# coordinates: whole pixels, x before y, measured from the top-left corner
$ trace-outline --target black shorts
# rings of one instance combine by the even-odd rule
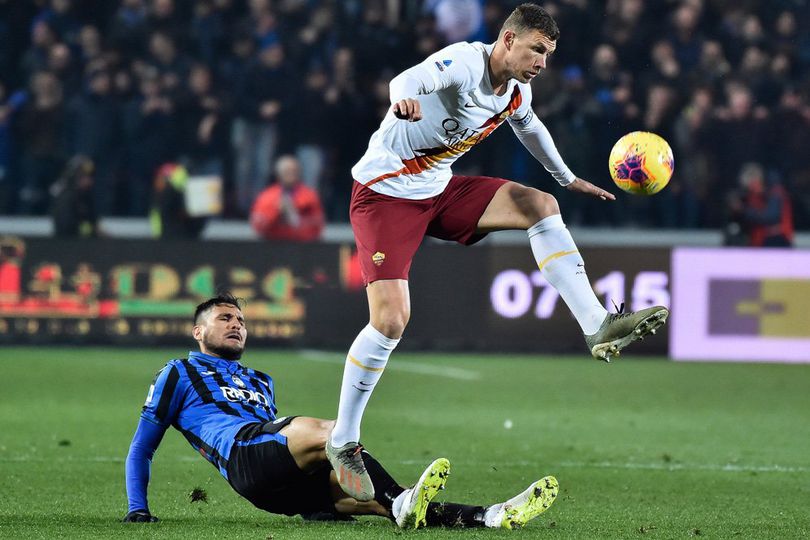
[[[303,472],[295,462],[287,446],[286,441],[273,439],[246,445],[242,444],[265,434],[275,434],[292,421],[296,417],[287,417],[273,422],[248,424],[240,430],[236,437],[237,442],[232,449],[229,458],[227,468],[229,483],[237,493],[259,508],[272,513],[291,515],[324,512],[334,512],[334,507],[329,478],[332,469],[326,465],[310,473]]]

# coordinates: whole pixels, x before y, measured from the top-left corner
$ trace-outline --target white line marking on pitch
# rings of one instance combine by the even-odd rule
[[[385,370],[391,370],[433,376],[440,376],[454,379],[470,381],[479,380],[482,376],[477,372],[463,368],[449,367],[442,367],[431,364],[408,361],[398,361],[395,359],[387,363]],[[339,354],[313,350],[304,350],[299,352],[298,356],[303,359],[316,362],[335,364],[343,364],[345,361],[345,356]]]
[[[548,464],[550,468],[556,467],[565,468],[592,468],[634,470],[694,471],[699,470],[718,472],[771,472],[804,473],[810,472],[810,467],[797,466],[771,465],[710,464],[669,463],[599,462],[582,462],[566,461]],[[469,465],[480,467],[489,466],[534,467],[538,465],[538,461],[527,461],[491,462],[469,462],[455,460],[455,464]],[[402,460],[397,462],[402,465],[424,465],[424,460]]]
[[[810,467],[773,465],[744,465],[728,463],[724,464],[700,464],[678,463],[637,463],[629,462],[625,463],[603,462],[559,462],[557,466],[568,468],[591,468],[656,470],[677,471],[682,470],[686,471],[697,470],[724,472],[810,472]]]

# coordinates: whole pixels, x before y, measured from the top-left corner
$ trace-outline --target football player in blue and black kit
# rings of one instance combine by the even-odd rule
[[[245,366],[239,362],[245,347],[247,332],[239,300],[229,294],[222,294],[198,305],[194,315],[193,335],[201,351],[190,353],[187,359],[172,359],[157,375],[151,386],[126,460],[127,522],[157,522],[149,510],[147,492],[152,458],[169,426],[175,427],[201,455],[216,467],[237,493],[259,508],[273,513],[304,516],[327,515],[338,519],[343,516],[369,514],[387,517],[403,528],[418,528],[424,525],[510,528],[521,526],[547,509],[557,496],[558,486],[554,477],[545,477],[508,501],[487,507],[430,501],[443,488],[449,473],[449,462],[443,458],[434,460],[411,489],[401,487],[367,451],[359,450],[375,487],[375,499],[367,502],[356,501],[342,490],[325,454],[325,444],[333,425],[331,421],[299,416],[277,417],[274,383],[268,375]]]

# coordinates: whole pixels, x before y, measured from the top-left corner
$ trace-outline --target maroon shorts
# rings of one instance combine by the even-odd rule
[[[477,224],[496,192],[508,180],[482,176],[453,176],[443,193],[431,198],[420,200],[403,199],[380,194],[355,181],[353,186],[350,208],[350,218],[357,246],[362,276],[365,284],[384,279],[407,279],[413,256],[426,235],[467,245],[474,244],[487,234],[476,233]]]

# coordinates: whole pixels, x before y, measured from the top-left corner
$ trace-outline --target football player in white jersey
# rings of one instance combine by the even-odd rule
[[[562,219],[556,199],[548,193],[500,178],[454,176],[450,165],[506,121],[529,152],[567,189],[611,202],[616,197],[571,172],[556,149],[551,136],[531,108],[530,81],[542,71],[557,46],[559,32],[555,20],[536,4],[521,4],[507,18],[494,44],[460,43],[450,45],[394,78],[390,84],[391,108],[371,138],[367,152],[351,170],[354,179],[350,215],[370,308],[370,321],[350,347],[344,370],[337,420],[326,451],[344,490],[358,500],[370,500],[375,492],[360,457],[360,425],[365,406],[410,318],[410,303],[407,277],[412,258],[425,235],[470,245],[492,231],[512,229],[527,230],[531,249],[544,278],[558,290],[582,329],[592,356],[607,361],[631,342],[653,332],[666,321],[668,310],[660,305],[637,312],[609,314],[593,292],[577,248]]]

